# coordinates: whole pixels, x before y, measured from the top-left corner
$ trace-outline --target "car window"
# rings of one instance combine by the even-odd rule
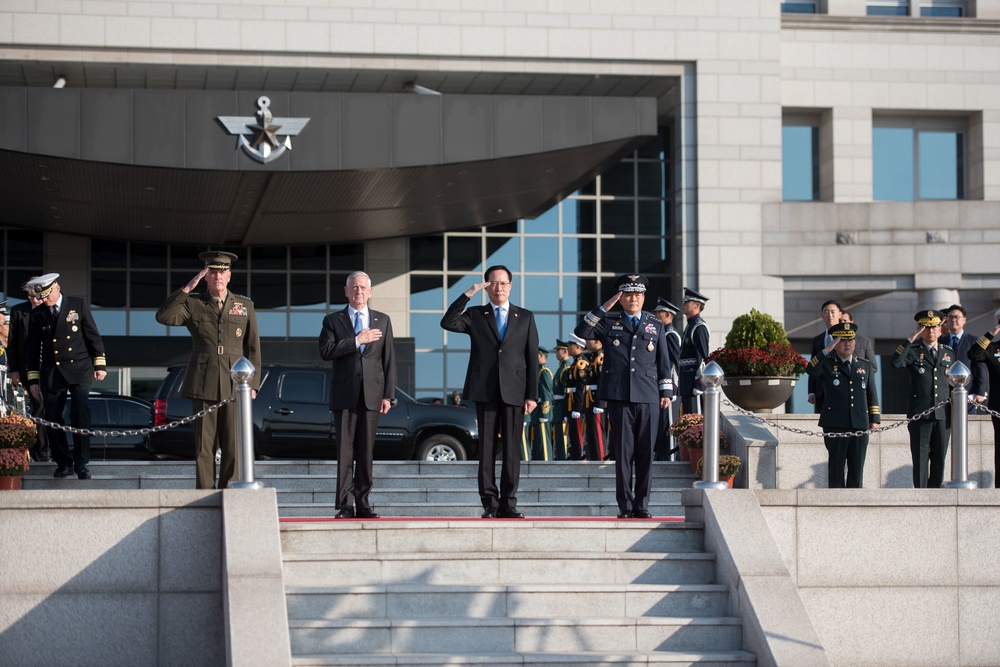
[[[282,402],[293,403],[307,403],[326,404],[328,400],[325,394],[327,385],[327,375],[321,371],[286,371],[281,377],[278,394]]]
[[[145,426],[149,421],[150,414],[148,408],[140,404],[122,400],[109,400],[104,402],[107,404],[109,415],[109,423],[125,426]]]

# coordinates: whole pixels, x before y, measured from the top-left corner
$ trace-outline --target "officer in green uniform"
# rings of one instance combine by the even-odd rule
[[[819,422],[825,434],[874,430],[880,421],[880,409],[875,385],[873,363],[855,354],[857,325],[852,322],[842,322],[832,326],[828,331],[834,342],[824,349],[822,354],[813,357],[807,368],[807,374],[823,387],[824,397]],[[864,467],[869,438],[868,434],[859,436],[824,438],[829,464],[829,488],[862,488]],[[845,481],[845,463],[847,472]]]
[[[238,258],[233,252],[207,251],[198,255],[207,265],[189,283],[169,296],[155,316],[159,323],[170,326],[186,326],[191,334],[193,345],[180,395],[191,399],[194,413],[232,396],[235,388],[230,373],[232,366],[241,356],[247,358],[257,371],[250,383],[253,398],[260,386],[261,359],[259,333],[253,302],[248,297],[230,293],[227,288],[231,275],[231,264]],[[235,402],[230,402],[196,421],[194,430],[196,461],[196,489],[212,489],[216,484],[215,453],[221,447],[221,467],[219,471],[218,488],[225,489],[235,476],[238,412]],[[208,289],[201,294],[191,292],[204,277]]]
[[[532,460],[543,461],[549,461],[553,460],[552,444],[550,428],[552,416],[553,380],[553,374],[546,364],[547,358],[550,350],[539,346],[538,355],[539,366],[538,381],[538,387],[539,395],[536,409],[530,413],[532,432]]]
[[[568,348],[568,343],[557,339],[555,348],[555,352],[559,365],[554,374],[552,394],[553,408],[552,412],[553,440],[554,460],[567,460],[569,456],[567,436],[566,388],[572,361]]]
[[[891,360],[894,367],[908,369],[911,389],[906,416],[912,417],[948,399],[950,388],[947,381],[947,373],[956,359],[956,352],[950,347],[939,342],[944,314],[936,309],[917,312],[914,318],[920,326],[916,332],[898,346]],[[913,462],[913,483],[915,488],[939,488],[943,482],[945,457],[950,435],[950,408],[947,404],[935,410],[927,416],[909,423],[910,445]]]

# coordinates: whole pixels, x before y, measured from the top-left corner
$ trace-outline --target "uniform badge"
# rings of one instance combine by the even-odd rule
[[[70,310],[66,317],[66,321],[71,323],[79,321],[80,317],[76,310]]]
[[[241,302],[234,302],[229,314],[232,315],[246,317],[248,316],[248,312],[246,306]]]
[[[655,348],[654,344],[651,340],[647,345],[647,349],[649,352],[653,352]]]
[[[74,325],[71,327],[71,331],[76,332],[78,331],[78,326]]]
[[[861,389],[866,389],[866,383],[867,382],[863,381],[861,383]]]
[[[613,345],[617,347],[618,346],[620,346],[620,342],[617,338],[613,341]]]
[[[917,368],[917,372],[920,374],[925,374],[926,371],[924,367],[921,366]]]
[[[834,379],[831,383],[835,386],[839,386],[840,382],[840,380],[838,379]]]
[[[241,337],[243,332],[241,328],[237,328],[235,334],[236,332],[236,337]]]

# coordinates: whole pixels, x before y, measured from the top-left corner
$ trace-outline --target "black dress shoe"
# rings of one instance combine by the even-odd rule
[[[499,518],[510,519],[521,519],[526,518],[524,514],[516,510],[516,508],[503,508],[505,509],[500,509],[497,515]]]
[[[638,519],[648,519],[652,518],[650,513],[645,510],[634,510],[631,517]]]
[[[380,518],[380,515],[376,513],[370,508],[364,507],[366,508],[358,507],[356,513],[357,518],[370,519],[376,519]]]
[[[624,519],[633,518],[633,513],[629,511],[623,510],[618,513],[617,518],[620,519]]]
[[[350,519],[355,518],[355,511],[353,507],[344,506],[338,513],[335,518]]]
[[[68,466],[58,466],[54,474],[54,478],[65,478],[70,476],[74,474],[72,468]]]
[[[89,480],[93,478],[90,472],[86,467],[76,472],[79,480]]]
[[[493,508],[488,508],[482,513],[481,518],[488,519],[494,519],[498,517],[497,510]]]

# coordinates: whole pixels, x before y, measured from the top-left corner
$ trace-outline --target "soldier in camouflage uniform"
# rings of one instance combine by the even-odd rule
[[[257,371],[250,383],[253,398],[260,386],[261,359],[259,333],[253,302],[248,297],[234,294],[227,289],[231,276],[231,265],[238,257],[229,252],[207,251],[198,255],[207,265],[189,283],[169,296],[156,314],[157,322],[170,326],[186,326],[191,333],[193,346],[180,394],[191,400],[194,413],[234,395],[234,382],[229,374],[233,364],[241,357],[246,357]],[[235,457],[238,438],[237,432],[238,410],[234,401],[196,421],[194,430],[196,462],[196,489],[212,489],[216,485],[215,452],[221,447],[221,466],[219,471],[218,488],[225,489],[235,476]],[[208,289],[202,294],[191,292],[204,277]]]

